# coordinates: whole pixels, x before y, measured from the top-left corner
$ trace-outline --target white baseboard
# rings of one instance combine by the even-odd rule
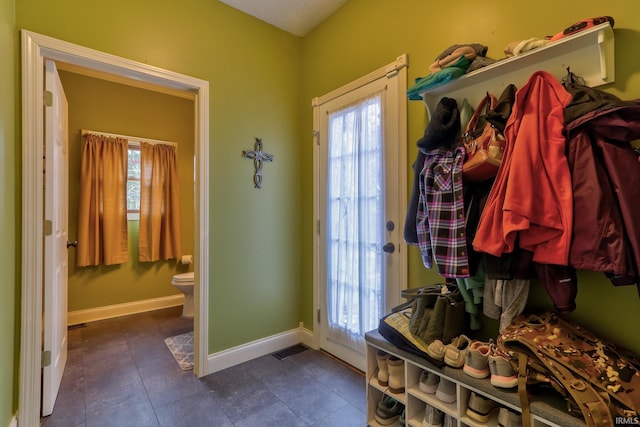
[[[299,329],[300,337],[300,342],[312,349],[319,350],[319,347],[314,335],[313,331],[309,330],[310,329],[305,328],[301,325]]]
[[[277,351],[297,344],[302,343],[312,348],[314,345],[306,343],[313,343],[313,332],[301,327],[254,341],[209,355],[207,363],[207,375],[248,361]]]
[[[8,426],[9,427],[16,427],[18,426],[18,422],[16,416],[14,416],[11,420]]]
[[[127,315],[182,305],[184,301],[184,294],[167,296],[149,299],[145,300],[88,309],[68,312],[67,317],[67,325],[73,325],[112,318]]]

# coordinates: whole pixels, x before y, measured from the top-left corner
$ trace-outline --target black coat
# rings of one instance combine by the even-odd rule
[[[423,137],[417,141],[418,151],[417,157],[413,165],[414,175],[414,180],[406,217],[404,229],[404,237],[407,244],[418,245],[416,217],[420,194],[419,180],[420,174],[424,166],[425,158],[427,152],[437,148],[442,148],[452,150],[454,149],[459,138],[460,132],[460,116],[456,100],[451,98],[443,97],[438,104],[425,130]]]

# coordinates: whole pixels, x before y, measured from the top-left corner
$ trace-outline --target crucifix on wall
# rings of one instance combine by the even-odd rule
[[[262,182],[262,167],[264,161],[273,161],[274,157],[273,155],[262,151],[262,140],[256,137],[255,139],[254,150],[249,151],[243,150],[242,154],[244,158],[248,158],[253,159],[254,166],[255,170],[253,178],[254,182],[254,187],[260,189]]]

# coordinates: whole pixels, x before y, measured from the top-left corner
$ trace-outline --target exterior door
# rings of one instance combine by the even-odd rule
[[[405,77],[397,70],[381,72],[379,77],[366,82],[359,82],[339,95],[331,94],[318,100],[316,110],[318,145],[317,207],[318,227],[318,261],[320,347],[363,371],[366,364],[364,334],[378,326],[379,319],[400,301],[400,289],[405,287],[406,257],[401,246],[402,213],[406,204],[405,182],[406,140],[398,135],[404,135],[406,119],[398,117],[403,115],[406,96],[398,81]]]
[[[46,416],[52,414],[67,359],[67,291],[68,269],[67,263],[68,213],[68,105],[54,61],[46,60],[45,65],[45,88],[52,102],[46,102],[45,115],[45,167],[43,184],[45,188],[44,252],[43,347],[45,354],[42,373],[42,415]]]

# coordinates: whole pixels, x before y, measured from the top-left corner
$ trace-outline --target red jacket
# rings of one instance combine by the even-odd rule
[[[524,86],[518,90],[512,112],[504,131],[506,147],[501,166],[481,217],[473,244],[475,250],[497,256],[512,252],[516,245],[533,253],[533,261],[544,264],[567,265],[571,242],[573,211],[571,177],[565,153],[564,108],[571,101],[571,96],[551,73],[540,71],[533,74]]]

